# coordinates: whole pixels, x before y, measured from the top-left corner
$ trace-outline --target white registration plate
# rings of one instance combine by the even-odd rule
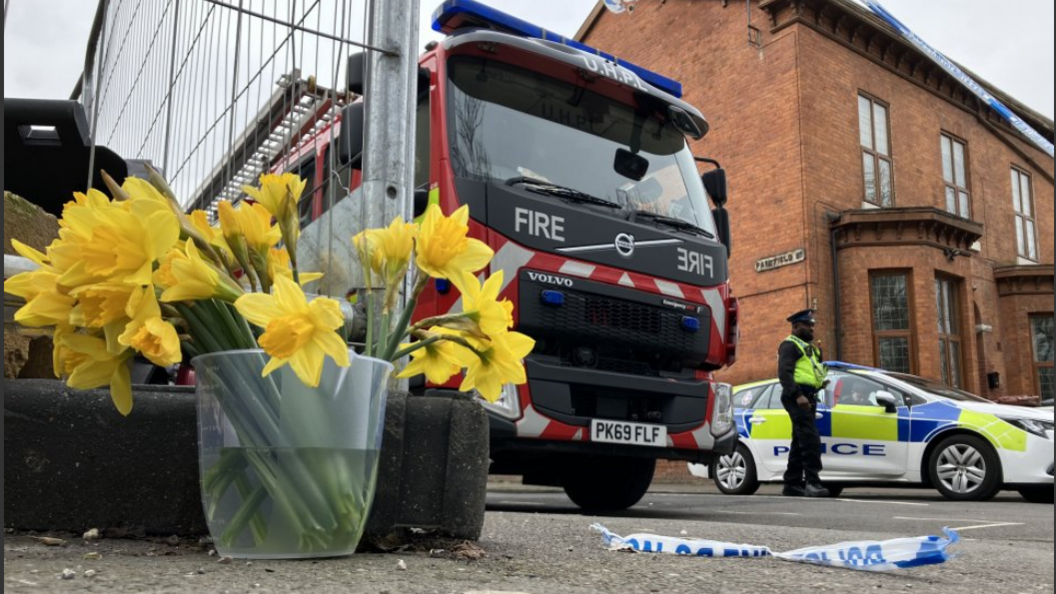
[[[591,441],[597,443],[621,444],[663,448],[667,446],[667,428],[663,426],[614,421],[598,420],[593,420],[591,427]]]

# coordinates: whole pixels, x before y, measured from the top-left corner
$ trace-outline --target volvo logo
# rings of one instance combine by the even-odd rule
[[[547,284],[569,288],[573,288],[574,284],[573,280],[567,278],[551,275],[528,271],[528,275],[530,280],[534,282]]]
[[[631,234],[621,233],[615,238],[615,248],[619,255],[625,259],[629,259],[633,257],[635,250],[635,239]]]

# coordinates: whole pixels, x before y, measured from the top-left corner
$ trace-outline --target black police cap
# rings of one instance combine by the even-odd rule
[[[803,323],[816,323],[815,316],[816,310],[812,309],[808,309],[797,313],[788,318],[787,321],[792,324]]]

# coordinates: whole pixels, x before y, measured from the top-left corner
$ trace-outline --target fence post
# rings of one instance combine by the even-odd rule
[[[370,26],[371,45],[383,48],[393,53],[369,52],[368,83],[365,90],[366,118],[363,189],[367,212],[365,223],[368,229],[384,226],[397,216],[411,219],[414,171],[414,108],[416,97],[417,56],[416,51],[419,0],[373,0]]]

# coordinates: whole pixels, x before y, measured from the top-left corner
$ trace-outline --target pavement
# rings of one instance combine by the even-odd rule
[[[5,592],[81,592],[115,594],[289,593],[438,594],[664,594],[831,593],[898,592],[918,594],[995,591],[1004,594],[1050,593],[1054,591],[1053,505],[1031,505],[1010,494],[988,503],[950,503],[927,491],[850,490],[839,500],[788,500],[770,486],[753,498],[719,496],[710,486],[665,487],[653,492],[635,509],[603,518],[585,517],[558,491],[498,484],[490,493],[485,536],[479,544],[488,556],[476,562],[455,554],[406,551],[316,562],[237,562],[222,564],[198,543],[70,540],[63,546],[48,546],[28,535],[5,535]],[[949,564],[889,574],[872,574],[794,564],[768,559],[701,559],[608,552],[588,529],[596,520],[618,534],[647,532],[678,537],[684,530],[692,537],[768,546],[777,551],[856,540],[877,540],[938,534],[944,526],[960,529],[966,541],[955,550],[960,555]],[[74,578],[62,581],[59,575],[68,568]]]

